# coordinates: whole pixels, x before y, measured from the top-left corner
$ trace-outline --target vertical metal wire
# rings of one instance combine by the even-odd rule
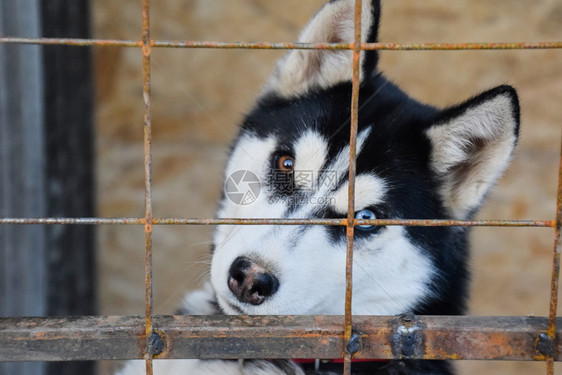
[[[146,342],[145,349],[146,375],[153,375],[152,356],[150,345],[150,340],[153,332],[152,321],[152,223],[152,155],[151,150],[152,146],[151,103],[150,97],[151,79],[151,48],[149,12],[150,8],[150,0],[142,0],[142,30],[143,72],[143,98],[145,110],[144,115],[144,158],[145,180],[145,338]]]
[[[554,375],[554,358],[550,357],[548,359],[547,357],[546,363],[547,375]]]
[[[344,343],[348,343],[351,337],[352,329],[352,277],[355,209],[355,186],[356,164],[356,147],[358,127],[359,94],[360,76],[361,36],[362,0],[355,0],[354,27],[353,71],[352,88],[351,113],[350,136],[350,149],[349,172],[348,195],[347,236],[346,271],[345,317]],[[352,354],[344,347],[344,374],[351,375],[351,364]]]
[[[557,202],[555,236],[553,255],[550,302],[549,319],[549,324],[547,334],[551,342],[556,343],[556,324],[560,270],[560,257],[562,248],[561,239],[562,213],[562,143],[561,141],[558,189]],[[554,357],[550,355],[547,359],[547,375],[554,375]],[[555,343],[554,348],[558,347]]]

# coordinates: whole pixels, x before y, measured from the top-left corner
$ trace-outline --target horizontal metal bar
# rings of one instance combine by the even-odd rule
[[[152,42],[154,47],[167,48],[193,48],[216,49],[268,49],[281,50],[285,49],[318,50],[353,50],[353,44],[349,43],[312,43],[290,42],[229,42],[207,41],[162,41],[156,40]]]
[[[339,225],[344,226],[348,223],[346,219],[309,219],[305,218],[299,219],[284,219],[274,218],[246,219],[226,218],[208,219],[186,218],[154,218],[154,225],[326,225],[335,226]]]
[[[0,218],[0,224],[30,225],[39,224],[52,225],[56,224],[67,225],[92,225],[115,224],[119,224],[144,225],[146,221],[144,218],[71,218],[60,218],[51,217],[47,218]]]
[[[463,43],[361,43],[361,50],[485,50],[543,49],[555,49],[562,48],[562,42],[550,42],[541,41],[537,42],[493,42],[477,43],[473,42]],[[177,41],[151,40],[151,47],[162,48],[203,48],[226,49],[284,49],[353,50],[353,44],[347,43],[304,43],[282,42],[228,42],[206,41]],[[130,40],[100,39],[56,38],[28,38],[4,36],[0,38],[0,43],[23,44],[52,45],[91,46],[143,47],[142,41]]]
[[[355,220],[355,225],[366,225],[389,226],[418,226],[427,227],[450,226],[456,226],[469,227],[473,226],[516,227],[554,227],[557,222],[550,220],[467,220],[450,220],[434,219],[436,220],[426,219],[377,219],[373,220]]]
[[[530,49],[555,49],[562,48],[562,42],[477,42],[462,42],[460,43],[365,43],[360,47],[364,50],[450,50],[507,50]]]
[[[455,226],[467,227],[471,226],[516,227],[555,227],[557,221],[551,220],[444,220],[438,219],[434,220],[424,219],[375,219],[373,220],[354,220],[355,225],[400,226],[420,226],[424,227]],[[152,218],[151,225],[313,225],[346,226],[348,222],[345,218],[335,219],[318,219],[298,218],[294,219],[268,218],[253,219],[249,218]],[[146,225],[146,218],[52,218],[0,218],[0,224],[25,225],[43,224],[48,225],[98,225],[111,224]]]
[[[530,49],[553,49],[562,48],[562,42],[492,42],[490,43],[361,43],[361,50],[407,50],[411,51],[416,50],[497,50]],[[230,49],[317,49],[322,50],[326,49],[353,50],[353,44],[341,43],[279,43],[259,42],[255,43],[235,42],[230,43],[226,42],[206,41],[153,41],[154,47],[181,48],[207,48]]]
[[[127,47],[142,47],[142,41],[130,40],[100,39],[91,39],[69,38],[35,38],[13,37],[5,36],[0,38],[0,43],[13,44],[23,44],[46,45],[59,45],[82,46],[104,46]]]
[[[542,350],[555,352],[555,360],[562,360],[562,345],[543,341],[548,324],[547,317],[426,316],[418,317],[353,316],[353,330],[360,334],[360,350],[355,358],[393,359],[398,358],[496,360],[545,360]],[[163,344],[163,352],[156,358],[340,358],[342,354],[344,316],[154,316],[153,325]],[[120,316],[97,316],[91,317],[43,318],[0,318],[0,361],[35,361],[129,359],[142,359],[145,344],[144,317]],[[562,326],[560,319],[556,327]],[[559,327],[557,335],[562,334]]]

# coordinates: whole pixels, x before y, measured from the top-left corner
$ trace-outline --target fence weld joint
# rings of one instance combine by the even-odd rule
[[[540,332],[535,342],[535,348],[537,352],[541,357],[552,358],[555,356],[556,347],[554,338],[550,337],[546,332]]]
[[[423,345],[422,335],[418,334],[419,331],[423,331],[425,327],[419,322],[413,314],[403,314],[396,317],[398,319],[394,321],[394,327],[392,336],[393,346],[393,353],[396,358],[409,358],[415,356],[418,352],[422,353],[425,352]]]
[[[158,356],[164,352],[165,346],[163,338],[162,340],[163,333],[161,332],[153,331],[149,341],[148,342],[148,346],[147,351],[150,355],[154,357]]]

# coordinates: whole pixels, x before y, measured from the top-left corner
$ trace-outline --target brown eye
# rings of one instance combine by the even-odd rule
[[[294,169],[294,165],[295,163],[294,158],[288,155],[282,155],[278,157],[277,162],[277,169],[282,172],[287,174],[293,171]]]

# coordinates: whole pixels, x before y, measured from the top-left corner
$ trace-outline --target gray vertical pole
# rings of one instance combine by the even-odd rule
[[[93,90],[91,48],[56,45],[43,47],[43,58],[45,105],[44,114],[45,122],[46,188],[48,200],[46,209],[48,216],[63,217],[86,217],[95,216],[93,150]],[[64,226],[48,226],[45,233],[47,247],[47,315],[90,315],[96,313],[95,276],[95,228],[91,226],[68,225]],[[41,2],[41,14],[43,37],[89,38],[89,0],[50,0]],[[94,373],[95,367],[93,362],[50,362],[47,367],[47,375],[88,375]]]
[[[41,48],[36,46],[0,45],[0,216],[5,217],[33,217],[44,216],[46,208],[44,168],[43,83]],[[0,226],[0,316],[44,315],[46,311],[46,293],[45,232],[42,226]],[[39,0],[0,0],[0,34],[30,37],[39,37],[41,27],[40,18]],[[25,375],[38,375],[44,373],[44,363],[5,363],[0,365],[0,375],[20,374]]]

